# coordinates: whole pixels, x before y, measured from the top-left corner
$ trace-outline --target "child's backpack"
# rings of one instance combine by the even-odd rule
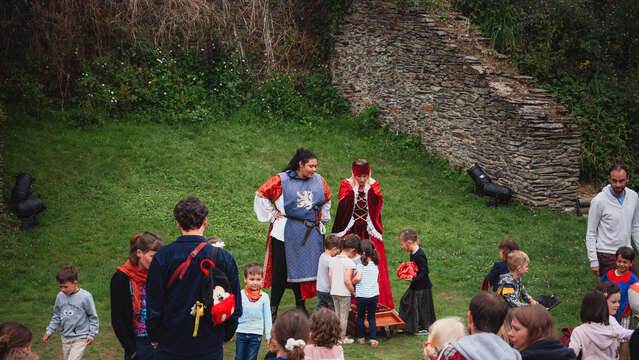
[[[559,339],[564,345],[564,346],[568,347],[570,342],[570,338],[573,330],[574,330],[574,327],[566,327],[561,329],[561,336],[560,334]]]
[[[205,321],[211,326],[223,323],[231,317],[235,310],[235,297],[231,292],[230,282],[224,272],[216,266],[212,259],[202,259],[199,266],[204,275],[200,279],[200,283],[198,287],[197,297],[191,310],[191,315],[195,316],[195,323],[193,337],[197,336],[200,317],[204,317]],[[167,284],[167,289],[171,286],[177,278],[182,279],[189,267],[192,260],[207,243],[202,241],[189,255],[185,261],[181,263],[171,276]],[[213,247],[211,258],[216,259],[219,247]]]

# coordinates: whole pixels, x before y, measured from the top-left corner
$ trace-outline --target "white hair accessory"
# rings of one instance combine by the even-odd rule
[[[285,349],[289,351],[295,350],[293,349],[296,347],[302,347],[306,345],[305,341],[301,339],[297,339],[297,340],[292,338],[288,338],[285,345]]]

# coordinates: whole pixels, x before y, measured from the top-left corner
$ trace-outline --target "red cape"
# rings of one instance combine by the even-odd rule
[[[383,227],[381,217],[381,210],[383,202],[383,198],[380,187],[378,182],[374,182],[370,187],[367,194],[368,216],[374,228],[374,233],[367,231],[368,238],[372,241],[379,256],[379,275],[378,280],[380,292],[379,303],[391,309],[394,309],[394,304],[390,284],[383,240],[382,241]],[[338,195],[339,201],[338,207],[335,219],[333,224],[332,233],[337,234],[345,231],[349,224],[353,215],[355,196],[354,190],[348,179],[345,179],[340,182],[340,187]],[[342,236],[350,233],[351,228],[347,230]]]

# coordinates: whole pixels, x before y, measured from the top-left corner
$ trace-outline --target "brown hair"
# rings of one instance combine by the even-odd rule
[[[26,354],[30,353],[23,348],[25,348],[32,342],[32,333],[29,328],[19,323],[12,321],[0,323],[0,359],[13,359],[17,357],[11,355],[17,352],[23,352]]]
[[[287,359],[294,360],[304,360],[304,346],[296,346],[289,350],[285,347],[288,339],[299,340],[303,340],[306,344],[309,339],[309,334],[310,330],[309,325],[309,321],[306,315],[301,310],[295,309],[291,309],[278,316],[272,328],[273,338],[275,339],[282,351],[286,352]]]
[[[530,260],[527,254],[519,250],[514,250],[509,253],[507,257],[507,266],[510,271],[515,271],[518,267],[523,266],[530,263]]]
[[[503,297],[495,293],[486,291],[480,291],[472,297],[469,307],[475,329],[484,332],[497,333],[502,325],[505,318],[508,312],[509,308]]]
[[[137,250],[140,250],[144,253],[151,251],[159,251],[164,245],[161,236],[153,232],[145,232],[132,235],[130,242],[130,249],[129,260],[132,265],[137,266],[139,261],[139,257],[137,255]]]
[[[263,276],[263,268],[261,265],[254,262],[252,262],[245,265],[243,270],[244,272],[244,277],[246,278],[250,274]]]
[[[624,164],[620,163],[616,163],[610,168],[608,174],[613,173],[611,172],[616,171],[623,170],[626,174],[627,177],[629,174],[627,167]]]
[[[329,250],[335,248],[335,247],[339,248],[340,238],[336,235],[332,234],[327,237],[326,238],[324,242],[324,248],[325,250]]]
[[[56,276],[57,283],[61,283],[70,282],[72,283],[78,280],[78,272],[74,265],[70,264],[61,267],[58,272]]]
[[[528,338],[523,348],[525,348],[532,344],[545,340],[553,338],[556,338],[556,330],[552,317],[546,308],[538,304],[533,304],[531,305],[519,307],[513,310],[512,314],[512,318],[517,320],[520,324],[528,330]]]
[[[347,234],[343,239],[342,246],[342,250],[347,249],[355,249],[358,253],[360,250],[360,245],[361,239],[358,235],[354,234]]]
[[[621,292],[621,290],[616,284],[611,281],[605,281],[601,283],[596,287],[596,290],[604,294],[604,295],[607,299],[610,295]]]
[[[340,321],[336,313],[328,308],[323,307],[312,314],[310,327],[311,335],[311,341],[316,345],[320,347],[332,348],[334,345],[338,345],[341,335],[341,330]]]
[[[410,241],[419,243],[417,233],[412,228],[408,227],[407,227],[402,230],[398,236],[398,240],[400,243],[403,242]]]
[[[379,265],[379,257],[378,253],[375,248],[373,243],[368,239],[364,239],[361,243],[361,254],[362,252],[361,261],[362,265],[367,266],[370,258],[375,265]]]
[[[509,337],[508,334],[512,327],[511,324],[512,319],[512,315],[514,308],[510,308],[507,313],[502,324],[502,325],[497,333],[497,335],[510,345],[512,345]]]
[[[608,306],[606,298],[601,292],[594,290],[586,293],[583,298],[580,311],[580,318],[583,324],[584,323],[590,322],[601,323],[609,326],[609,319]]]
[[[363,159],[358,159],[354,161],[353,160],[352,166],[362,166],[369,165],[369,162],[367,160]]]
[[[617,249],[615,256],[617,259],[620,255],[623,259],[625,259],[631,262],[634,260],[635,254],[632,248],[623,246]]]
[[[508,238],[500,242],[498,246],[499,249],[503,250],[504,254],[504,257],[507,259],[508,254],[512,251],[516,250],[520,250],[520,248],[518,244],[514,239]]]

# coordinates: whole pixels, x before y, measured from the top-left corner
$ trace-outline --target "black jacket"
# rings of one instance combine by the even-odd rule
[[[136,352],[136,337],[133,328],[133,309],[129,281],[129,277],[119,270],[116,271],[111,280],[110,287],[111,309],[111,320],[113,329],[118,339],[129,357]]]

